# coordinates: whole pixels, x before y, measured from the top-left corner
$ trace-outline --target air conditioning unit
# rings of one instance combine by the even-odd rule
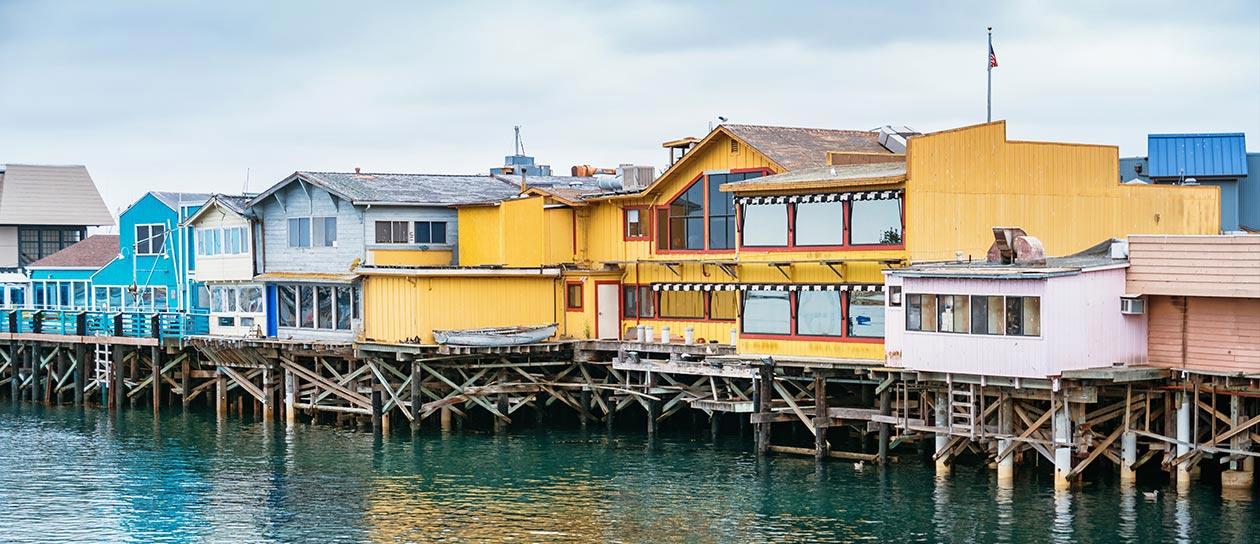
[[[1139,296],[1125,296],[1121,298],[1121,313],[1127,315],[1140,315],[1145,313],[1145,300]]]

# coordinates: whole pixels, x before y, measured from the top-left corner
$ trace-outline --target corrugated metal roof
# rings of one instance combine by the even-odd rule
[[[1247,175],[1247,167],[1245,137],[1243,133],[1219,133],[1215,134],[1148,134],[1148,146],[1149,176],[1156,178],[1206,177],[1243,177]]]
[[[87,238],[35,262],[27,266],[32,269],[45,268],[99,268],[111,263],[120,253],[119,236],[98,234]]]
[[[101,226],[114,224],[113,217],[84,166],[48,166],[8,164],[0,167],[4,173],[0,178],[0,224],[19,225],[78,225]]]

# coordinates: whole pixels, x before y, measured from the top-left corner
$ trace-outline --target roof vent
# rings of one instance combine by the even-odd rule
[[[909,127],[903,126],[895,126],[886,125],[878,129],[879,134],[878,143],[894,154],[904,154],[906,151],[908,138],[920,134]]]
[[[1046,261],[1044,246],[1040,240],[1027,234],[1021,227],[993,227],[993,233],[995,240],[988,252],[986,260],[991,263],[1028,265],[1044,265]]]
[[[627,191],[638,191],[650,185],[655,178],[655,169],[651,166],[638,166],[631,164],[621,164],[617,169],[618,174],[621,178],[623,189]]]

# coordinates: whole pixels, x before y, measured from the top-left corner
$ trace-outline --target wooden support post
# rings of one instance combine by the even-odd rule
[[[591,393],[589,389],[583,388],[579,393],[579,402],[582,409],[579,414],[580,422],[580,426],[582,430],[586,430],[588,422],[588,417],[591,406]],[[500,407],[500,411],[504,411],[504,407]]]
[[[410,395],[410,412],[412,416],[410,422],[413,438],[419,435],[421,428],[421,420],[423,400],[420,366],[413,363],[411,372]]]
[[[756,413],[769,415],[771,409],[771,400],[773,392],[774,374],[774,365],[773,360],[768,360],[758,367],[758,379],[754,395],[755,399]],[[765,455],[770,451],[771,431],[771,424],[768,420],[756,424],[756,448],[759,455]]]
[[[720,420],[721,412],[714,410],[710,415],[710,435],[712,441],[716,441],[720,435]]]
[[[890,441],[891,435],[891,424],[887,423],[881,423],[879,428],[878,457],[880,465],[888,463]],[[879,395],[879,404],[880,414],[886,417],[891,416],[891,408],[892,404],[891,391],[886,387]]]
[[[41,370],[40,366],[41,362],[42,352],[41,346],[37,343],[32,343],[30,347],[31,352],[28,356],[30,363],[31,382],[30,391],[30,402],[37,403],[42,400],[43,389],[41,379]]]
[[[181,406],[185,412],[189,409],[191,400],[190,396],[191,384],[191,372],[193,357],[197,357],[198,351],[194,349],[188,351],[181,364],[181,375],[180,384]]]
[[[124,376],[130,376],[134,384],[140,382],[140,369],[139,364],[140,358],[140,347],[134,347],[129,350],[133,353],[129,366],[126,370]],[[134,396],[128,395],[124,398],[129,398],[132,409],[137,406],[139,395]]]
[[[79,406],[84,405],[86,401],[85,396],[85,391],[87,379],[87,349],[85,344],[76,344],[74,350],[74,405]]]
[[[215,376],[216,388],[216,413],[219,418],[225,418],[228,414],[229,409],[227,385],[227,379],[226,375],[221,368],[216,368],[217,371]]]
[[[150,360],[152,375],[151,388],[154,415],[160,414],[161,404],[161,387],[162,349],[158,346],[152,346],[150,352]]]
[[[1254,464],[1254,457],[1249,457],[1244,461],[1239,460],[1233,455],[1229,464],[1229,469],[1221,472],[1221,480],[1222,490],[1251,489],[1254,483],[1255,473],[1248,467],[1249,463]],[[1244,398],[1238,395],[1230,395],[1230,414],[1229,418],[1231,430],[1237,428],[1243,423],[1246,416]],[[1247,441],[1249,437],[1246,433],[1239,432],[1230,438],[1230,449],[1241,450],[1247,449]]]
[[[371,389],[371,422],[374,435],[380,436],[382,432],[382,409],[383,405],[382,398],[382,386],[373,377]]]
[[[496,397],[496,403],[495,408],[500,414],[507,415],[509,411],[508,395],[505,393],[499,393]],[[496,434],[501,434],[506,433],[508,424],[504,417],[496,417],[494,419],[494,430]],[[501,386],[507,381],[507,369],[500,369],[492,383]],[[582,417],[581,411],[578,417]],[[583,419],[583,426],[585,424]]]
[[[1061,408],[1055,411],[1053,416],[1054,460],[1054,485],[1056,490],[1064,490],[1069,488],[1074,480],[1073,473],[1073,449],[1074,423],[1070,416],[1071,408],[1071,403],[1065,396]]]
[[[452,429],[452,411],[450,407],[445,406],[440,409],[440,427],[442,432],[450,432]]]
[[[124,378],[126,367],[127,348],[122,345],[114,345],[112,362],[110,366],[112,372],[110,388],[112,397],[111,402],[111,407],[120,410],[126,398],[126,394]]]
[[[263,382],[262,417],[264,421],[271,422],[275,421],[275,401],[276,395],[275,372],[271,367],[265,367],[262,371],[262,378]]]
[[[825,422],[827,410],[826,376],[816,372],[814,378],[813,385],[815,405],[815,417],[814,421],[815,431],[815,460],[820,463],[829,456],[829,444],[827,440],[827,431],[829,422]],[[820,421],[825,421],[821,425]]]
[[[949,433],[942,430],[935,433],[936,474],[943,475],[950,473],[950,456],[946,451],[950,446],[950,438]],[[951,426],[949,414],[950,392],[948,391],[943,394],[938,391],[932,395],[934,402],[934,408],[935,426],[939,429],[947,429]]]
[[[1192,442],[1197,442],[1192,435],[1190,415],[1191,400],[1184,391],[1177,396],[1176,425],[1176,433],[1178,442],[1176,448],[1176,454],[1178,458],[1183,458],[1190,451]],[[1190,481],[1190,464],[1188,460],[1176,464],[1176,479],[1179,492],[1188,492]]]
[[[11,378],[10,382],[11,396],[11,401],[15,403],[20,402],[20,372],[21,366],[20,359],[22,351],[20,345],[16,342],[10,342],[9,347],[10,358],[9,371]]]
[[[605,404],[606,408],[605,418],[606,430],[610,433],[614,430],[615,418],[619,404],[616,402],[612,391],[608,391],[605,398],[606,402]]]
[[[660,412],[660,400],[647,399],[646,403],[647,413],[647,432],[649,436],[655,436],[658,424],[657,420]],[[650,396],[653,395],[653,389],[655,389],[657,381],[656,373],[649,370],[646,372],[645,381],[645,393]]]
[[[69,347],[64,345],[58,347],[56,358],[56,367],[58,375],[64,377],[66,373],[71,371],[68,364],[68,353]],[[57,387],[57,382],[50,381],[50,389],[55,391],[56,401],[57,404],[65,404],[65,389]]]
[[[1003,436],[1011,436],[1015,434],[1014,418],[1014,399],[1007,394],[1002,394],[999,399],[998,426],[999,434]],[[1015,454],[1010,454],[997,460],[998,486],[1008,487],[1013,485],[1015,468]],[[1003,438],[998,440],[998,453],[1005,452],[1014,445],[1014,441],[1008,438]]]
[[[296,409],[295,405],[296,401],[297,388],[296,377],[292,371],[288,369],[284,369],[284,379],[285,401],[284,408],[286,424],[290,427],[296,425]]]

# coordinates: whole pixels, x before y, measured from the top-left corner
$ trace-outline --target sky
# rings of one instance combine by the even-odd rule
[[[296,170],[439,173],[484,173],[513,151],[513,126],[520,124],[526,151],[561,175],[579,163],[611,168],[623,163],[667,165],[662,141],[705,134],[720,115],[735,123],[865,130],[892,123],[928,132],[985,122],[986,26],[994,26],[993,118],[1008,120],[1008,138],[1118,145],[1122,156],[1146,155],[1146,133],[1247,132],[1254,151],[1260,138],[1260,3],[1253,0],[1210,2],[763,2],[230,2],[119,1],[97,2],[0,0],[0,163],[85,164],[115,213],[147,191],[261,192]]]

